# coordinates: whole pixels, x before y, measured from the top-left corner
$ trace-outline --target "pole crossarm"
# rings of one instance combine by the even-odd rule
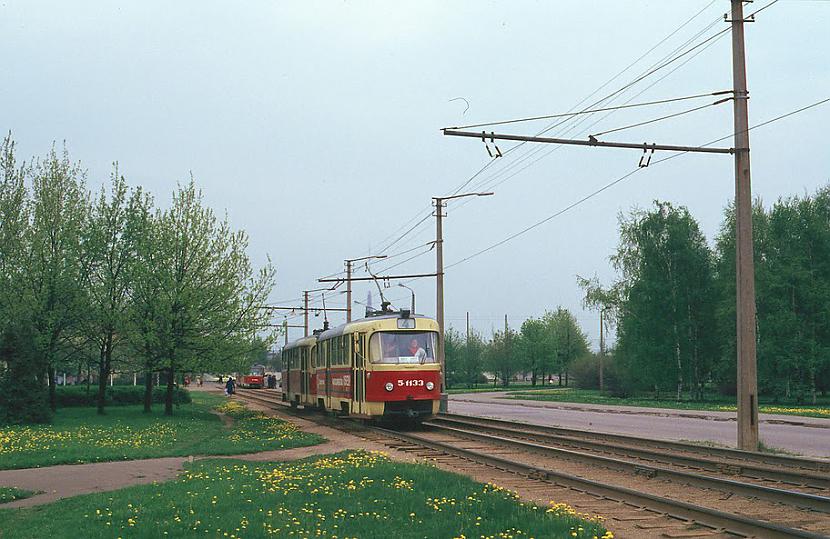
[[[404,275],[388,276],[368,277],[355,277],[351,278],[351,281],[369,281],[378,280],[382,281],[387,280],[408,279],[413,278],[434,277],[438,275],[434,273],[429,273],[427,274],[414,274]],[[317,281],[323,283],[339,282],[343,282],[347,280],[344,278],[322,278]]]
[[[600,141],[595,139],[584,140],[552,138],[493,133],[464,131],[449,129],[443,129],[443,134],[447,136],[467,137],[493,141],[500,140],[557,144],[598,147],[620,148],[646,150],[652,151],[657,150],[699,153],[734,154],[735,148],[723,148],[658,144],[654,143],[633,143]]]
[[[283,310],[302,311],[306,309],[305,307],[297,307],[275,306],[262,306],[259,308],[266,310]],[[326,307],[325,310],[328,311],[345,312],[348,310],[345,308],[334,308]],[[312,307],[307,310],[314,311],[323,310],[323,307]]]

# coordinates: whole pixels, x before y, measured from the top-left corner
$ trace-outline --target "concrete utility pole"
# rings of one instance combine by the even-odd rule
[[[304,301],[304,308],[303,306],[304,314],[304,335],[306,338],[309,334],[309,319],[308,315],[309,291],[303,291]]]
[[[601,393],[604,392],[604,358],[605,354],[604,333],[604,316],[605,308],[600,308],[600,341],[599,346],[600,346],[599,369],[599,388]]]
[[[372,259],[382,259],[387,257],[387,255],[372,255],[351,259],[347,259],[344,261],[346,266],[346,280],[347,288],[346,293],[347,297],[346,304],[347,322],[351,322],[352,318],[352,280],[351,276],[352,272],[352,265],[354,262]]]
[[[756,313],[753,250],[752,207],[750,171],[750,153],[748,128],[748,95],[746,79],[744,32],[743,0],[731,0],[731,19],[734,114],[736,255],[737,345],[737,399],[738,447],[743,450],[757,451],[759,442],[758,420],[756,349]]]
[[[445,391],[445,366],[444,343],[444,282],[443,259],[443,230],[442,226],[443,216],[443,209],[446,205],[446,201],[453,199],[472,196],[489,196],[495,194],[492,192],[458,194],[445,197],[433,197],[435,209],[436,224],[436,319],[439,326],[438,352],[441,374],[440,390],[441,394],[439,411],[447,412],[447,395]]]

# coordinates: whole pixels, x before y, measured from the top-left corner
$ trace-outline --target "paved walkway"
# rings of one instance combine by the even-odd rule
[[[736,443],[736,412],[703,411],[637,407],[509,399],[501,391],[450,395],[449,411],[454,413],[490,417],[531,423],[672,440],[703,441],[714,442],[734,447]],[[830,420],[826,419],[774,414],[759,414],[759,427],[761,438],[767,446],[808,456],[830,457]]]

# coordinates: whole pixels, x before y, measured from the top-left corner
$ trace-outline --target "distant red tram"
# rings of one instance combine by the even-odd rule
[[[239,387],[243,388],[260,389],[265,387],[265,365],[255,365],[251,367],[250,374],[239,377],[238,383]]]
[[[439,409],[441,374],[436,351],[439,324],[431,318],[411,315],[407,310],[396,313],[386,312],[348,323],[290,343],[283,349],[282,398],[293,406],[313,407],[365,419],[393,419],[422,420],[434,416]]]

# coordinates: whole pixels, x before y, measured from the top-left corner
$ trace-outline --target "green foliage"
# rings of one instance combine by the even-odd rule
[[[712,361],[717,351],[715,316],[716,295],[714,283],[714,260],[697,223],[685,208],[657,201],[652,211],[636,211],[620,220],[620,244],[612,261],[621,274],[620,282],[615,286],[621,293],[616,353],[616,359],[629,375],[628,381],[634,385],[633,389],[649,389],[658,394],[674,390],[676,400],[680,400],[683,391],[688,390],[694,397],[700,397],[704,384],[710,375]]]
[[[172,415],[172,391],[174,374],[183,371],[227,371],[238,365],[239,357],[246,357],[258,347],[254,343],[257,332],[267,325],[268,313],[258,307],[263,305],[273,286],[273,269],[268,265],[255,274],[245,252],[248,242],[245,233],[232,231],[227,220],[219,221],[212,210],[203,205],[201,194],[192,181],[174,192],[172,208],[152,216],[145,215],[138,247],[131,315],[137,350],[141,351],[148,370],[162,369],[168,373],[168,397],[165,403],[165,412]]]
[[[830,376],[830,317],[826,306],[830,303],[830,188],[824,187],[811,196],[780,199],[767,211],[757,202],[753,212],[753,229],[755,246],[758,346],[757,350],[759,390],[779,401],[793,398],[798,402],[816,402],[818,392],[827,392]],[[718,314],[725,331],[718,374],[723,386],[729,390],[734,383],[735,343],[734,212],[729,207],[717,244],[720,257],[719,284],[722,294]]]
[[[93,199],[86,187],[84,170],[64,152],[54,149],[30,165],[19,165],[10,134],[0,144],[0,360],[5,369],[0,378],[0,420],[9,423],[46,422],[57,405],[56,372],[94,372],[98,380],[98,413],[104,413],[106,383],[117,363],[120,370],[145,371],[147,383],[145,403],[148,412],[152,402],[152,373],[164,371],[168,385],[164,408],[172,414],[174,381],[181,372],[229,371],[228,367],[247,362],[269,345],[272,335],[261,334],[268,314],[260,308],[273,286],[273,270],[270,264],[255,272],[247,256],[247,238],[244,232],[232,230],[227,220],[220,221],[204,203],[193,181],[174,192],[172,208],[154,211],[152,199],[139,188],[130,189],[115,164],[109,186]]]
[[[58,386],[56,391],[58,406],[64,407],[97,406],[98,392],[88,392],[85,386]],[[143,403],[144,395],[144,386],[106,386],[105,397],[105,405],[138,405]],[[178,386],[174,393],[174,402],[178,404],[186,404],[191,403],[191,396],[189,391]],[[162,388],[153,388],[153,403],[164,403],[166,395],[166,390]]]
[[[487,381],[483,377],[485,353],[488,345],[475,330],[471,330],[469,337],[462,337],[458,332],[451,328],[445,333],[445,357],[448,387],[462,385],[466,387],[474,386]]]
[[[542,507],[518,500],[516,495],[495,485],[476,483],[469,478],[422,464],[394,462],[378,453],[346,452],[290,462],[252,462],[240,460],[207,460],[188,465],[184,473],[173,481],[69,498],[40,508],[0,512],[0,528],[13,531],[11,538],[68,537],[82,529],[86,538],[122,537],[141,538],[209,536],[282,537],[362,537],[366,538],[533,537],[586,539],[596,537],[610,538],[600,520],[581,515],[565,504]]]

